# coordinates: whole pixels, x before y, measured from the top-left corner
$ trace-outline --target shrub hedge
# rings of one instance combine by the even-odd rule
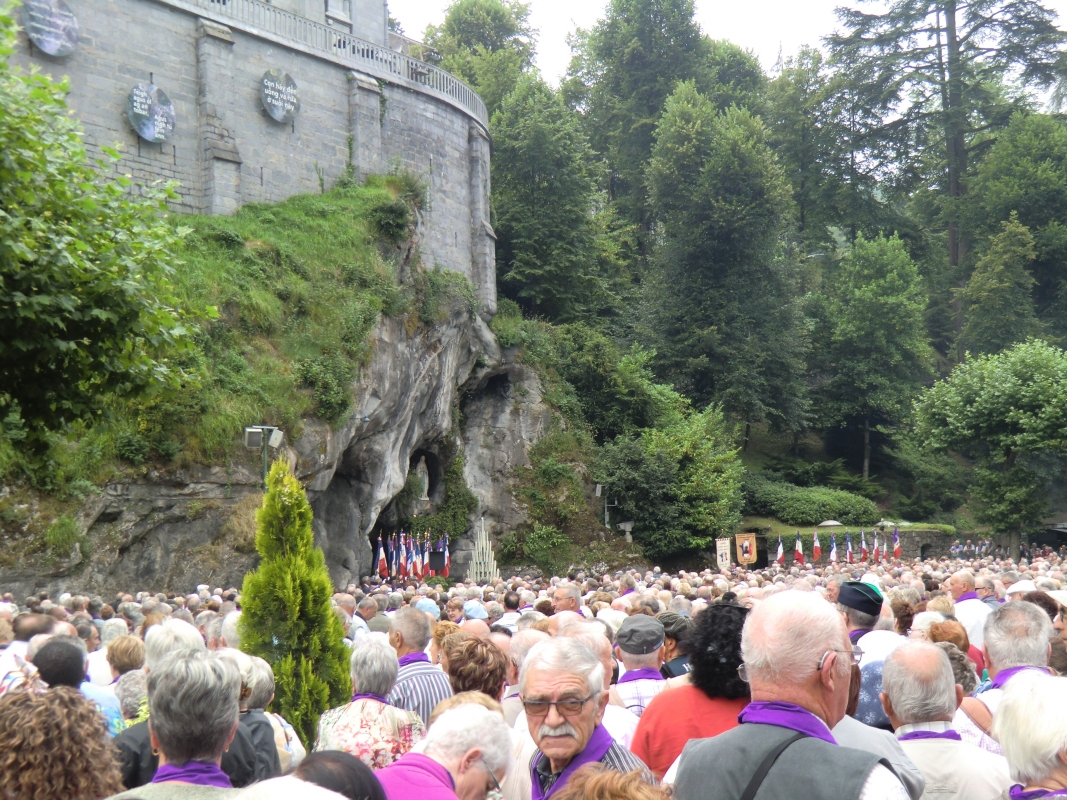
[[[789,525],[808,526],[830,519],[836,520],[846,525],[869,525],[878,521],[879,513],[876,504],[865,497],[845,491],[823,487],[801,487],[782,481],[771,480],[759,474],[749,473],[744,480],[743,487],[746,514],[773,517]]]

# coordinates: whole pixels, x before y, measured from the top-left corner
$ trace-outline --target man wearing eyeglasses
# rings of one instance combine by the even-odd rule
[[[615,741],[602,724],[609,693],[604,690],[604,668],[597,656],[584,644],[573,638],[556,638],[534,645],[525,659],[520,675],[520,692],[530,733],[538,748],[529,765],[532,782],[532,800],[546,800],[565,786],[575,771],[585,764],[598,763],[611,770],[626,772],[641,770],[651,784],[656,782],[643,762]]]
[[[744,796],[770,800],[908,800],[909,794],[889,762],[875,754],[854,749],[836,740],[830,730],[844,717],[849,697],[850,674],[856,659],[841,614],[813,592],[785,591],[763,600],[746,618],[741,640],[743,678],[749,682],[752,701],[739,716],[740,725],[718,736],[690,742],[681,754],[675,788],[676,800],[705,800],[711,791],[717,800],[739,800]]]

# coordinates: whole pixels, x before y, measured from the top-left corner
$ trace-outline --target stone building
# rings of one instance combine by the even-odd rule
[[[402,167],[425,180],[430,194],[420,224],[420,248],[424,265],[466,274],[477,289],[484,313],[495,313],[494,235],[489,223],[489,140],[485,105],[471,88],[443,70],[410,55],[412,42],[387,32],[387,5],[379,0],[26,0],[22,13],[23,31],[12,63],[70,80],[69,103],[83,126],[89,152],[102,156],[101,147],[116,146],[123,154],[116,168],[139,183],[176,180],[180,212],[229,215],[248,202],[274,202],[330,186],[351,167],[358,177]],[[173,110],[173,129],[163,141],[151,141],[136,132],[126,111],[129,97],[138,83],[162,89]],[[262,96],[268,71],[287,77],[300,102],[297,112],[279,122],[268,113]]]

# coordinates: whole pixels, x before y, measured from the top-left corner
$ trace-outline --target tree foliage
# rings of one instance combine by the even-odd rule
[[[491,116],[499,109],[504,97],[514,89],[521,75],[532,68],[537,32],[529,25],[529,5],[518,0],[456,0],[447,9],[444,21],[440,27],[428,26],[423,39],[441,55],[441,66],[470,84],[484,100]]]
[[[1010,345],[1041,334],[1042,328],[1035,314],[1031,291],[1035,281],[1028,268],[1035,258],[1034,240],[1028,229],[1020,223],[1014,211],[1009,221],[1003,223],[1001,233],[994,237],[987,252],[978,262],[965,288],[958,292],[964,303],[965,322],[960,333],[960,349],[977,354],[997,352]]]
[[[274,707],[292,724],[307,747],[315,740],[319,716],[326,710],[348,701],[351,694],[347,649],[343,642],[344,631],[330,604],[333,588],[321,550],[313,546],[312,511],[300,482],[290,473],[287,463],[279,460],[272,465],[267,482],[267,493],[257,515],[256,549],[261,559],[259,567],[245,576],[242,590],[241,641],[244,652],[266,659],[273,667],[276,678]]]
[[[671,426],[660,429],[647,429],[638,436],[620,436],[599,448],[593,467],[593,477],[606,485],[622,519],[634,520],[633,536],[650,558],[688,554],[710,547],[715,538],[731,533],[740,519],[742,467],[720,407],[709,406],[705,411],[691,414]]]
[[[1067,406],[1062,402],[1067,390],[1067,352],[1039,340],[1031,340],[996,354],[979,356],[957,366],[949,377],[928,388],[915,403],[916,432],[924,446],[934,450],[951,450],[980,459],[977,476],[984,508],[978,518],[994,526],[996,532],[1016,535],[1037,529],[1048,502],[1041,482],[1027,464],[1027,456],[1067,452]]]
[[[988,243],[1001,233],[1001,225],[1014,214],[1033,236],[1033,258],[1027,266],[1035,281],[1031,297],[1040,319],[1060,335],[1067,333],[1067,173],[1067,127],[1060,119],[1044,114],[1015,114],[984,159],[975,168],[963,209],[964,220],[975,241],[978,256],[984,253]]]
[[[819,411],[824,424],[840,425],[861,419],[865,433],[863,478],[868,477],[869,455],[869,432],[873,418],[894,422],[902,419],[922,380],[929,375],[931,355],[923,318],[925,300],[916,266],[897,237],[867,240],[860,236],[846,256],[827,277],[824,290],[828,336],[819,352],[819,366],[826,378],[817,391]]]
[[[494,154],[492,170],[496,216],[498,280],[502,293],[526,305],[532,312],[563,321],[574,318],[595,288],[594,228],[590,212],[596,187],[592,166],[592,154],[577,119],[564,105],[560,96],[537,76],[524,76],[493,118]]]
[[[171,284],[173,251],[180,238],[165,219],[166,201],[176,196],[168,189],[148,189],[139,197],[128,178],[105,179],[86,153],[79,130],[66,105],[67,86],[40,74],[21,75],[8,64],[16,34],[10,8],[0,11],[0,331],[0,415],[18,409],[29,433],[22,445],[40,450],[48,433],[78,421],[91,423],[104,413],[113,397],[129,398],[180,386],[190,378],[175,361],[190,345],[187,315],[180,311]]]
[[[685,83],[668,99],[649,167],[649,184],[660,233],[655,260],[660,269],[659,284],[654,287],[661,367],[697,404],[717,399],[728,412],[747,422],[767,420],[779,429],[796,430],[802,426],[807,406],[803,376],[807,334],[797,298],[795,262],[779,241],[788,222],[790,189],[767,143],[762,122],[747,111],[732,108],[720,113],[693,83]]]

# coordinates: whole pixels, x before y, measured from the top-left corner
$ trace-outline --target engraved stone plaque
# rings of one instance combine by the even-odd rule
[[[68,55],[74,50],[78,40],[78,23],[74,14],[63,0],[24,0],[23,15],[24,27],[32,43],[43,52],[51,56],[60,57]]]
[[[286,123],[291,122],[299,112],[300,106],[297,86],[288,73],[278,69],[272,69],[264,73],[261,82],[261,98],[263,106],[270,117],[279,122]]]
[[[126,102],[126,112],[130,123],[139,136],[147,141],[157,143],[166,141],[175,129],[175,114],[173,104],[163,90],[151,83],[138,83],[131,90]]]

